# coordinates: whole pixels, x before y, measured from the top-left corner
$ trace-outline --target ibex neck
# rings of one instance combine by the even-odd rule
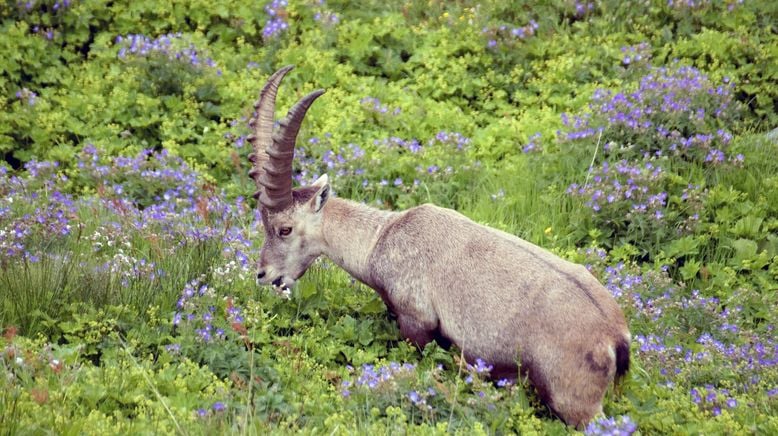
[[[365,283],[370,284],[368,261],[370,255],[383,228],[391,219],[395,212],[384,211],[372,208],[365,205],[337,198],[331,198],[325,205],[322,227],[326,250],[322,253],[354,277]]]

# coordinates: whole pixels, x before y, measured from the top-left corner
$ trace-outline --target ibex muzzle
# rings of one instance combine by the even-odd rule
[[[275,285],[286,292],[319,255],[324,255],[377,292],[397,318],[402,335],[421,347],[435,339],[456,344],[471,363],[478,357],[495,367],[491,377],[516,379],[520,374],[527,376],[544,402],[567,423],[580,428],[602,411],[602,398],[610,383],[628,370],[630,336],[623,314],[612,296],[587,270],[517,237],[476,223],[455,211],[426,204],[401,212],[380,211],[355,202],[331,197],[326,174],[309,186],[292,190],[292,162],[296,136],[307,109],[324,91],[318,90],[302,98],[281,122],[278,131],[273,133],[274,99],[282,78],[293,67],[286,67],[273,74],[261,92],[251,124],[254,131],[249,139],[253,146],[251,176],[255,181],[266,236],[258,264],[258,282]]]

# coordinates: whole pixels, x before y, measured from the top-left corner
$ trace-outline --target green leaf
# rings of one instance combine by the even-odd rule
[[[755,258],[757,254],[758,244],[752,240],[746,239],[739,239],[732,242],[731,245],[734,251],[734,255],[730,260],[730,265],[737,267],[742,266],[744,261],[749,261]]]
[[[732,228],[732,233],[736,236],[744,238],[748,238],[757,239],[760,235],[760,230],[764,220],[763,217],[749,215],[738,220]]]
[[[359,312],[365,314],[378,314],[385,313],[387,309],[385,305],[381,299],[376,296],[360,307]]]
[[[683,279],[687,281],[691,280],[695,278],[700,269],[701,265],[699,261],[692,259],[688,259],[685,263],[679,270]]]
[[[697,255],[699,252],[699,247],[700,243],[697,237],[693,236],[687,236],[674,240],[665,246],[664,249],[666,256],[671,257],[679,257],[693,255]]]

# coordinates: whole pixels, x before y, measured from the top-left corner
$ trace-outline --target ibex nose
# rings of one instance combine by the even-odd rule
[[[261,279],[266,275],[265,271],[259,271],[257,275],[257,279]]]

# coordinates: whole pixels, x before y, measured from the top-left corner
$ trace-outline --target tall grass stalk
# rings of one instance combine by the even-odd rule
[[[185,429],[181,427],[166,401],[148,375],[146,369],[139,364],[130,350],[129,347],[124,338],[119,337],[119,341],[125,353],[142,375],[149,388],[154,392],[156,398],[161,403],[174,425],[179,435],[188,435],[189,433]]]

